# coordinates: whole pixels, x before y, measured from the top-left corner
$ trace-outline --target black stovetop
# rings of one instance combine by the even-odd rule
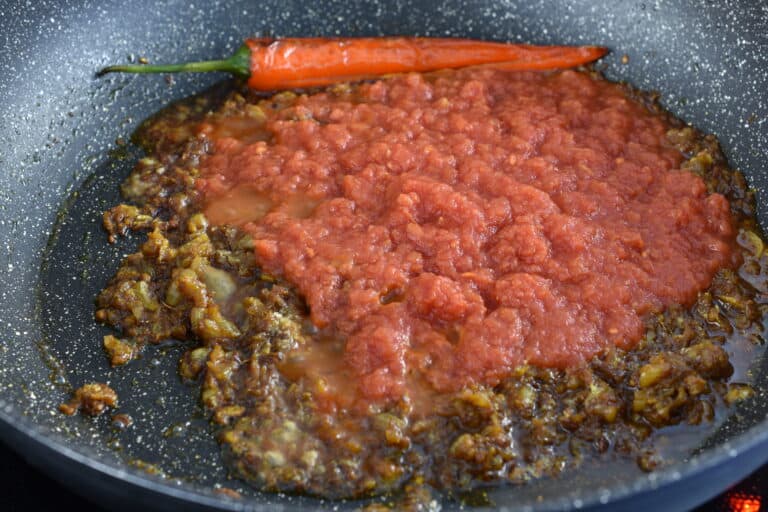
[[[6,512],[48,510],[102,511],[106,509],[86,500],[33,468],[12,450],[0,442],[0,504],[0,509]],[[768,464],[731,489],[696,510],[696,512],[758,512],[766,508],[761,505],[764,500],[768,505]]]

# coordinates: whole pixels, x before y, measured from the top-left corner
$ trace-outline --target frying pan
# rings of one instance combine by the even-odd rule
[[[768,3],[752,1],[540,1],[513,2],[411,1],[351,2],[342,0],[237,2],[233,0],[189,2],[59,0],[22,3],[0,0],[0,257],[0,437],[41,469],[110,508],[264,510],[356,509],[361,503],[329,503],[311,498],[261,494],[227,477],[194,388],[181,383],[175,372],[182,345],[171,343],[152,348],[128,369],[110,369],[99,347],[106,330],[93,322],[93,299],[125,255],[135,249],[141,237],[132,237],[109,246],[100,227],[100,212],[119,201],[117,189],[139,156],[135,148],[119,149],[115,139],[127,139],[140,121],[169,102],[202,90],[222,76],[137,77],[114,76],[96,80],[93,72],[103,65],[148,56],[155,62],[214,58],[230,54],[247,35],[394,35],[460,36],[548,44],[601,44],[614,50],[604,61],[608,77],[663,92],[663,104],[676,115],[719,137],[732,164],[741,169],[758,192],[759,217],[764,226],[768,215],[766,152],[768,145]],[[630,462],[613,461],[554,480],[543,480],[524,487],[507,487],[490,492],[488,506],[528,511],[609,507],[613,510],[686,509],[715,495],[768,460],[768,363],[757,346],[741,378],[753,381],[758,396],[711,424],[693,430],[670,429],[662,440],[672,463],[652,474],[643,474]],[[107,414],[97,419],[65,417],[54,411],[74,388],[88,381],[109,382],[121,397],[120,411],[131,415],[136,424],[120,432],[113,427]],[[215,490],[219,485],[240,491],[244,497],[235,500]],[[444,500],[445,511],[459,507],[458,502]]]

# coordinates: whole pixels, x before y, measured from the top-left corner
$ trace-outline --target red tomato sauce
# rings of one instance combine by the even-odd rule
[[[608,347],[632,348],[643,334],[644,317],[674,303],[690,304],[718,270],[733,263],[734,230],[726,198],[708,193],[702,179],[679,168],[684,158],[667,140],[664,120],[629,98],[621,87],[578,72],[513,73],[477,68],[427,77],[415,73],[359,86],[349,93],[327,91],[299,97],[288,108],[269,111],[263,125],[270,137],[226,136],[212,138],[212,154],[201,163],[199,184],[211,222],[237,225],[254,236],[256,258],[265,270],[291,282],[308,302],[312,323],[344,344],[334,366],[343,366],[345,377],[341,392],[352,393],[365,403],[380,403],[423,392],[411,388],[416,381],[436,392],[449,392],[474,383],[495,386],[521,363],[560,368],[582,363]]]

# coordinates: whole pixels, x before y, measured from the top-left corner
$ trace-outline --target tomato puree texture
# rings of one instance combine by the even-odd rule
[[[314,326],[343,343],[334,364],[344,370],[346,392],[354,389],[364,403],[383,403],[415,393],[414,381],[440,394],[473,384],[496,385],[522,363],[559,368],[580,364],[611,345],[631,349],[643,335],[644,317],[674,303],[690,304],[721,267],[733,264],[734,230],[727,200],[719,194],[708,194],[701,178],[679,168],[684,158],[667,140],[665,120],[629,97],[623,88],[580,72],[517,73],[478,69],[425,75],[407,74],[353,88],[299,96],[285,108],[266,110],[266,118],[254,122],[254,130],[266,130],[267,137],[251,137],[240,127],[233,136],[209,126],[212,152],[202,163],[198,183],[211,222],[239,226],[253,236],[257,260],[264,270],[287,279],[306,300]],[[318,336],[317,351],[327,342]]]

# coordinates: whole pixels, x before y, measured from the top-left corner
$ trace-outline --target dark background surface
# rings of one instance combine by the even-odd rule
[[[51,510],[57,507],[64,510],[97,511],[108,510],[79,496],[65,486],[41,473],[31,466],[5,444],[0,443],[0,499],[2,503],[2,510],[10,512],[22,511]],[[696,510],[696,512],[758,512],[765,509],[765,504],[768,499],[768,464],[751,476],[729,490]]]

